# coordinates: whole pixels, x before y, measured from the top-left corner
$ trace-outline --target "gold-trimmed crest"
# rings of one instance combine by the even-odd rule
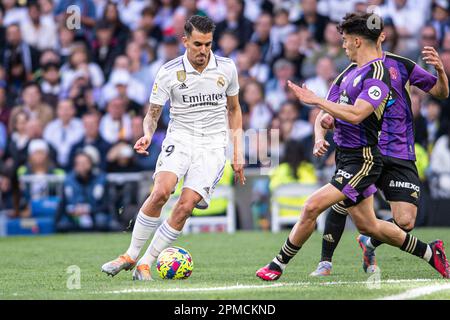
[[[177,71],[177,80],[181,82],[184,82],[186,79],[186,72],[183,70],[179,70],[181,71]]]

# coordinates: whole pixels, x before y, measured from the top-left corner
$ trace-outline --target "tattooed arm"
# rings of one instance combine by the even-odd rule
[[[153,135],[157,127],[157,124],[162,112],[162,107],[163,106],[151,103],[149,107],[146,115],[143,121],[143,126],[144,136],[139,139],[135,144],[134,148],[137,153],[148,155],[147,149],[150,145]]]

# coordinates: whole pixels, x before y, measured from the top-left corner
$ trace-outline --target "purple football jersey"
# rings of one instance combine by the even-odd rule
[[[336,118],[335,122],[334,141],[340,147],[356,149],[366,146],[375,146],[378,142],[378,138],[382,125],[384,111],[390,96],[390,78],[389,73],[383,64],[382,58],[378,58],[360,67],[355,64],[351,64],[347,69],[336,78],[331,87],[328,94],[327,99],[341,104],[354,105],[357,99],[361,99],[370,103],[375,111],[359,124],[352,124]]]
[[[384,63],[390,74],[391,79],[392,99],[388,104],[386,109],[382,126],[382,131],[379,140],[379,149],[383,155],[406,160],[415,160],[414,133],[414,119],[411,107],[411,103],[409,91],[409,86],[414,85],[427,93],[436,84],[437,78],[409,59],[385,52],[384,57]]]

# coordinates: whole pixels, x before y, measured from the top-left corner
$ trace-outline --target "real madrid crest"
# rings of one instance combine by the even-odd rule
[[[217,81],[217,85],[220,87],[224,87],[225,85],[225,79],[221,76],[220,76]]]
[[[179,71],[177,71],[177,80],[181,82],[184,82],[186,79],[186,72],[183,70]]]

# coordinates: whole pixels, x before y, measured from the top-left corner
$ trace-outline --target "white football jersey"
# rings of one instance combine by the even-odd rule
[[[238,94],[239,88],[236,66],[231,59],[215,56],[211,51],[209,63],[202,73],[195,70],[189,62],[186,54],[168,62],[159,69],[153,86],[150,103],[164,106],[170,98],[170,121],[166,135],[182,136],[197,143],[204,144],[216,147],[225,147],[228,142],[227,96],[234,96]]]

